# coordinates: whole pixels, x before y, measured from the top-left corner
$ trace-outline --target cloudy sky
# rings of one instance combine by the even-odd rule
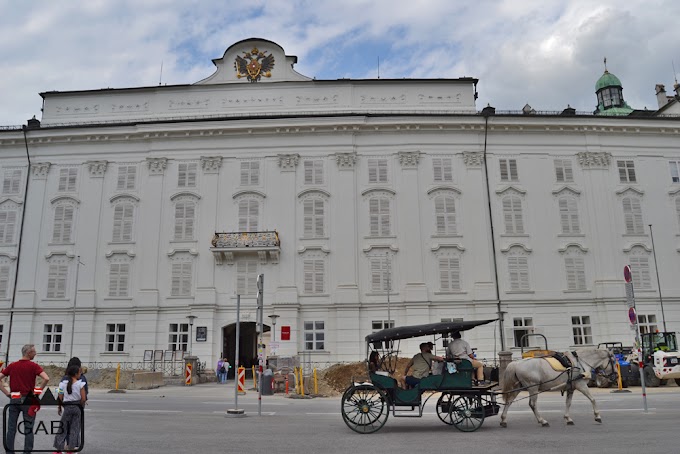
[[[24,1],[0,0],[0,125],[20,125],[33,115],[40,119],[41,92],[157,85],[163,63],[163,84],[187,84],[201,80],[215,71],[211,59],[221,57],[228,46],[244,38],[259,37],[278,42],[289,55],[298,55],[297,71],[317,79],[376,78],[379,57],[381,78],[455,78],[465,76],[480,78],[478,109],[489,103],[500,109],[521,109],[526,102],[538,110],[558,110],[570,105],[581,111],[592,111],[595,106],[594,83],[603,71],[603,56],[607,57],[609,70],[622,80],[625,100],[634,108],[656,108],[654,85],[663,82],[671,93],[674,78],[672,60],[680,70],[680,29],[677,25],[677,0],[242,0],[115,0]]]

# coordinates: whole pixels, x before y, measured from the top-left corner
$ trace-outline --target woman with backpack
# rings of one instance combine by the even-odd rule
[[[80,380],[81,374],[81,366],[73,365],[66,369],[67,379],[62,381],[59,385],[58,398],[58,413],[61,417],[61,433],[57,434],[55,438],[54,447],[59,454],[63,450],[76,451],[80,443],[80,437],[82,429],[82,424],[81,417],[83,410],[83,406],[87,399],[85,389],[85,384]]]
[[[217,363],[217,367],[216,370],[217,374],[218,382],[222,383],[226,383],[226,378],[227,370],[225,366],[225,360],[222,358],[220,358]]]

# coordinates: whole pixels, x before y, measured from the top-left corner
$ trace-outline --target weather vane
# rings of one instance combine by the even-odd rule
[[[607,67],[607,59],[605,55],[604,60],[605,73],[606,72],[608,72]]]

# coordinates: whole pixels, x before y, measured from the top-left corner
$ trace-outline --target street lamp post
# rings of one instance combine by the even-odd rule
[[[665,333],[667,331],[663,303],[662,291],[661,289],[659,275],[658,266],[656,256],[656,250],[654,244],[654,239],[653,235],[652,224],[649,224],[652,245],[652,249],[655,267],[659,297],[662,315],[662,319]]]
[[[74,336],[76,332],[75,325],[77,302],[78,282],[80,265],[84,265],[80,260],[80,255],[76,255],[76,266],[75,287],[74,298],[72,312],[72,323],[71,327],[72,331],[71,336],[70,349],[69,358],[73,357]]]
[[[189,319],[190,330],[189,337],[189,355],[193,355],[192,349],[193,333],[193,328],[194,320],[198,317],[194,315],[190,315],[185,318]]]
[[[271,319],[272,327],[272,331],[273,335],[272,336],[272,342],[276,342],[276,323],[277,319],[281,316],[273,314],[268,317]]]

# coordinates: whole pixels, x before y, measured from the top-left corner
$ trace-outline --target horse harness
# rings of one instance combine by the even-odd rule
[[[566,354],[559,352],[555,352],[552,356],[560,362],[567,370],[568,379],[567,380],[567,386],[573,388],[573,382],[582,378],[589,371],[595,370],[594,368],[582,359],[575,350],[574,351],[568,352],[577,360],[575,365]],[[609,361],[607,365],[612,367],[612,374],[607,374],[602,371],[598,371],[597,373],[607,377],[608,379],[613,380],[617,378],[616,369],[611,357],[609,354]],[[581,371],[577,374],[575,374],[576,370]]]

